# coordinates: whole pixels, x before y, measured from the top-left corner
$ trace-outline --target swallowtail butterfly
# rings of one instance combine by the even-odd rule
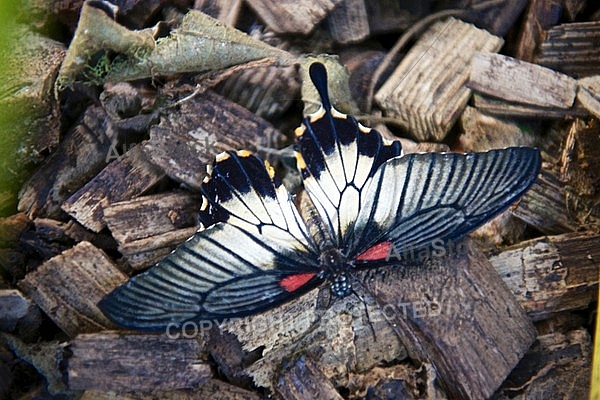
[[[99,305],[105,314],[120,325],[134,329],[159,330],[172,323],[247,316],[277,306],[327,281],[334,295],[343,298],[352,292],[351,279],[354,270],[384,265],[391,247],[425,248],[435,241],[456,242],[515,202],[532,184],[540,169],[540,155],[538,149],[519,147],[476,153],[424,153],[404,154],[399,142],[386,140],[376,131],[366,127],[331,106],[327,91],[326,68],[318,62],[310,66],[310,76],[320,96],[322,105],[319,110],[305,118],[301,127],[297,128],[296,159],[305,189],[314,207],[321,234],[312,234],[291,197],[268,163],[247,151],[229,151],[219,154],[201,188],[203,199],[199,214],[201,229],[164,259],[147,271],[132,278],[102,299]]]

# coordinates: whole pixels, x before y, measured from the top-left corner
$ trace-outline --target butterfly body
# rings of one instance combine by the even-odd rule
[[[322,64],[314,63],[310,69],[311,78],[321,97],[322,109],[304,119],[302,126],[296,130],[296,160],[310,204],[307,221],[303,219],[293,200],[269,164],[247,151],[228,151],[218,155],[201,187],[203,198],[199,213],[201,227],[197,233],[155,266],[131,279],[106,296],[99,305],[106,315],[121,325],[135,329],[162,330],[169,324],[194,320],[221,319],[251,315],[286,302],[328,281],[334,296],[342,298],[352,293],[353,272],[358,269],[373,268],[388,264],[391,250],[403,248],[418,250],[439,243],[456,242],[516,201],[535,180],[540,167],[540,155],[537,149],[518,147],[471,154],[441,153],[403,154],[400,142],[384,140],[378,132],[361,125],[352,117],[339,112],[331,106],[327,93],[326,71]]]

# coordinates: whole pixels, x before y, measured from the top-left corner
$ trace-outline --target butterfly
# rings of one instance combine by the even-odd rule
[[[276,175],[272,166],[246,150],[224,152],[217,156],[201,186],[202,200],[199,213],[200,229],[164,259],[148,270],[130,279],[103,298],[98,305],[110,319],[125,327],[141,330],[161,330],[173,323],[248,316],[275,307],[327,282],[334,297],[343,298],[352,293],[353,273],[361,268],[375,268],[389,263],[389,253],[392,248],[424,248],[436,243],[456,242],[515,202],[535,182],[542,159],[535,148],[516,147],[477,153],[403,153],[400,142],[383,139],[380,133],[357,122],[354,117],[339,112],[331,105],[327,89],[327,71],[321,63],[313,63],[309,69],[309,75],[320,96],[321,108],[305,118],[296,132],[295,157],[300,174],[313,211],[316,229],[309,228],[296,206],[293,198]]]

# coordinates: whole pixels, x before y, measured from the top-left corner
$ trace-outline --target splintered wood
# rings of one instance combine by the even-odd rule
[[[544,42],[541,44],[539,54],[536,58],[536,62],[542,65],[561,71],[574,77],[582,77],[600,74],[600,47],[598,44],[600,41],[600,22],[595,21],[591,22],[587,22],[564,24],[559,25],[552,28],[547,31]]]
[[[491,52],[499,50],[503,43],[502,39],[472,25],[455,19],[451,19],[434,23],[410,50],[392,74],[381,87],[375,96],[375,100],[388,115],[393,117],[419,141],[442,141],[466,105],[471,93],[464,85],[468,80],[471,58],[476,52],[485,51]]]
[[[597,295],[600,270],[600,235],[595,235],[574,233],[543,238],[521,243],[490,258],[490,262],[510,287],[523,307],[533,319],[539,320],[561,311],[587,308]]]
[[[409,267],[388,267],[378,275],[384,275],[385,279],[369,279],[365,284],[381,307],[386,310],[386,315],[393,325],[411,357],[433,365],[442,388],[450,398],[488,398],[497,389],[526,352],[535,337],[535,329],[514,296],[473,241],[465,250],[448,257],[435,257],[417,269]]]
[[[98,308],[97,303],[107,294],[128,278],[119,271],[105,253],[87,242],[81,242],[76,246],[49,260],[34,272],[28,274],[19,284],[22,291],[26,294],[65,332],[72,337],[80,333],[91,332],[116,328],[115,324],[108,320]]]

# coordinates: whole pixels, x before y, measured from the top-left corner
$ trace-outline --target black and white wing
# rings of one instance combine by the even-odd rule
[[[298,130],[297,161],[307,191],[337,246],[347,258],[359,264],[384,259],[392,247],[417,249],[435,242],[457,241],[511,205],[527,190],[537,177],[541,162],[539,150],[531,148],[510,148],[482,153],[460,154],[449,153],[403,154],[398,142],[385,142],[378,132],[358,124],[354,118],[336,111],[331,105],[328,98],[326,72],[322,64],[314,63],[310,69],[311,78],[321,97],[322,108],[307,118]]]
[[[303,184],[335,245],[343,250],[347,243],[347,237],[358,215],[362,204],[365,200],[365,189],[369,181],[379,166],[389,159],[401,155],[402,150],[399,142],[385,141],[377,131],[362,126],[351,116],[341,113],[331,106],[327,91],[327,77],[325,67],[319,63],[313,63],[310,68],[310,76],[321,97],[322,106],[318,111],[304,119],[302,126],[296,129],[297,142],[296,153],[297,164],[303,179]]]
[[[392,251],[396,254],[407,249],[418,250],[436,243],[440,247],[459,240],[472,231],[513,204],[534,183],[540,168],[541,160],[539,151],[533,148],[515,147],[479,153],[458,154],[454,153],[433,153],[411,154],[389,160],[378,169],[366,191],[367,195],[352,232],[353,250],[348,256],[359,261],[384,260]]]
[[[275,177],[272,168],[257,157],[246,151],[221,153],[202,185],[203,201],[200,212],[200,221],[204,227],[159,263],[145,272],[132,278],[109,294],[98,305],[108,317],[120,325],[135,329],[162,330],[170,323],[179,323],[191,320],[222,319],[249,315],[278,305],[317,285],[320,281],[318,251],[287,191]]]

